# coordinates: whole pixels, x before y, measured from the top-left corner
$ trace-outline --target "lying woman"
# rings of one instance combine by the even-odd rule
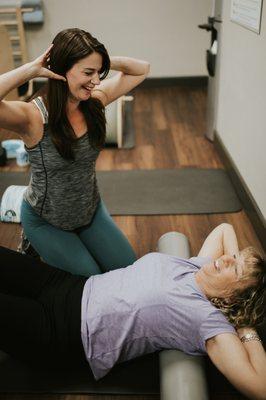
[[[266,274],[265,261],[254,248],[249,247],[239,252],[235,231],[231,225],[223,224],[213,230],[204,243],[198,255],[187,260],[159,253],[149,253],[130,266],[87,278],[70,274],[8,249],[1,248],[0,285],[0,349],[13,356],[32,363],[69,363],[72,367],[88,362],[94,376],[98,380],[107,374],[115,364],[145,354],[164,349],[179,349],[189,354],[196,355],[208,354],[215,365],[241,392],[252,398],[266,398],[266,356],[255,326],[261,322],[264,310],[262,302],[265,289]]]

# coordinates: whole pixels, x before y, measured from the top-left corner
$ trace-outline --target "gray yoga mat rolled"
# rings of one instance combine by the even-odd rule
[[[229,178],[224,170],[220,169],[208,169],[186,168],[184,169],[164,170],[139,170],[117,171],[97,171],[97,178],[102,197],[111,215],[152,215],[175,214],[194,214],[227,213],[240,211],[242,207]],[[9,185],[27,185],[30,177],[22,173],[13,173],[9,172],[0,174],[0,197]]]

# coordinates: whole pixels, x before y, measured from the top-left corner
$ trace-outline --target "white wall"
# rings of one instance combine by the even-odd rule
[[[266,7],[263,8],[261,31],[259,35],[230,21],[230,0],[224,0],[223,15],[220,66],[220,77],[217,120],[217,130],[224,144],[248,187],[264,217],[266,216],[266,157],[265,153],[266,145],[266,28]]]
[[[209,46],[210,34],[197,28],[198,24],[206,22],[211,9],[211,0],[132,0],[50,0],[44,0],[45,23],[42,27],[36,28],[28,27],[26,35],[30,58],[37,57],[42,50],[43,52],[58,31],[66,28],[77,27],[87,30],[103,42],[111,55],[125,55],[145,59],[151,63],[151,77],[167,77],[207,75],[205,63],[205,50]]]

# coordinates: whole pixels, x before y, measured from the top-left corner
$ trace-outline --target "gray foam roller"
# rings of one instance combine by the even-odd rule
[[[190,356],[178,350],[165,350],[160,353],[160,384],[161,400],[208,400],[208,394],[206,378],[204,368],[204,358],[200,356]],[[190,258],[189,243],[187,238],[184,234],[177,232],[169,232],[160,237],[158,244],[158,251],[164,253],[183,258]]]
[[[177,256],[183,258],[189,258],[190,256],[189,243],[187,237],[183,234],[179,232],[168,232],[160,237],[158,241],[158,251],[162,253],[165,253],[170,255]]]

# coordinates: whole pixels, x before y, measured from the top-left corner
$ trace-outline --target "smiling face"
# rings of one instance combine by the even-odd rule
[[[102,67],[102,57],[98,52],[94,52],[88,56],[81,59],[76,63],[73,66],[70,70],[66,72],[66,77],[68,85],[69,91],[69,99],[72,101],[76,101],[78,102],[87,100],[91,95],[91,91],[95,86],[100,84],[99,74]]]
[[[208,298],[216,297],[223,298],[231,298],[236,290],[242,290],[254,284],[254,279],[251,275],[250,269],[245,262],[244,256],[240,253],[234,257],[226,255],[221,256],[220,258],[205,265],[197,272],[197,281],[203,289]]]

